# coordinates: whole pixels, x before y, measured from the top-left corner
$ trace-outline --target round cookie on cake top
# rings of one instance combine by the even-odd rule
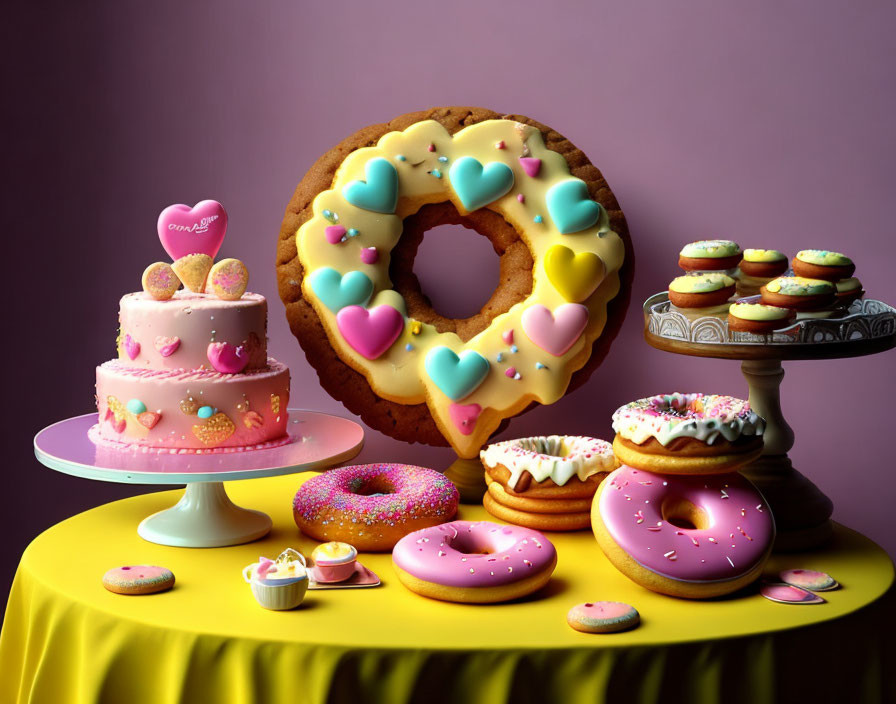
[[[246,292],[248,273],[243,263],[233,258],[213,262],[226,233],[227,215],[221,204],[207,199],[194,206],[172,205],[161,213],[158,224],[159,238],[174,263],[157,262],[148,266],[143,275],[143,291],[124,295],[120,302],[117,357],[97,367],[96,394],[99,422],[89,433],[95,443],[120,447],[138,447],[144,450],[179,452],[233,451],[265,447],[289,441],[286,431],[290,376],[286,366],[267,356],[267,301],[262,295]]]

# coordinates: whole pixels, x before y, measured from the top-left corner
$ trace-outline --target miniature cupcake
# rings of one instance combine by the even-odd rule
[[[773,306],[783,307],[802,312],[817,312],[829,307],[834,302],[836,290],[834,284],[828,281],[797,276],[785,276],[776,278],[761,288],[762,303]]]
[[[354,575],[358,550],[348,543],[336,541],[330,541],[317,546],[312,553],[314,581],[328,583],[344,581]]]
[[[735,242],[726,240],[706,240],[689,243],[682,248],[679,255],[679,267],[686,271],[724,271],[735,268],[743,257],[740,247]]]
[[[792,268],[795,275],[808,278],[819,279],[833,282],[852,277],[855,271],[855,266],[851,259],[840,253],[823,250],[801,250],[792,261]]]
[[[676,307],[685,311],[701,315],[710,315],[727,312],[730,297],[735,293],[735,282],[733,278],[721,273],[707,273],[703,274],[694,274],[677,277],[670,282],[668,292],[670,302]]]
[[[779,251],[770,249],[745,249],[736,275],[737,281],[737,294],[742,297],[756,295],[761,287],[776,277],[785,273],[788,267],[788,261],[786,255]]]
[[[294,549],[288,547],[274,560],[262,557],[259,561],[245,567],[243,571],[244,580],[250,584],[253,594],[260,605],[268,610],[288,610],[296,608],[303,600],[309,584],[308,574],[304,557]]]
[[[728,326],[730,331],[764,334],[787,327],[795,321],[795,315],[791,309],[757,303],[748,303],[736,302],[729,307],[728,318]]]

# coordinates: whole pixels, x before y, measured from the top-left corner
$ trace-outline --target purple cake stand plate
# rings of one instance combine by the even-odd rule
[[[141,484],[186,484],[185,494],[175,506],[143,519],[138,528],[139,535],[150,542],[179,547],[219,547],[240,544],[261,538],[271,530],[272,522],[268,514],[234,505],[227,495],[222,482],[326,469],[351,459],[360,452],[365,437],[362,428],[353,421],[313,411],[289,409],[288,430],[291,442],[281,446],[242,452],[195,454],[164,454],[96,446],[88,437],[87,431],[97,423],[97,413],[78,416],[54,424],[39,432],[34,439],[35,455],[41,463],[56,471],[93,480]]]

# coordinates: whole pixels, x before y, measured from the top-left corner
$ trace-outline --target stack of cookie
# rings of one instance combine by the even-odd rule
[[[593,497],[601,481],[618,466],[611,445],[605,441],[589,437],[552,435],[517,439],[489,445],[479,454],[485,469],[485,477],[488,488],[482,504],[493,516],[511,523],[538,530],[555,531],[581,530],[590,527],[590,511]]]

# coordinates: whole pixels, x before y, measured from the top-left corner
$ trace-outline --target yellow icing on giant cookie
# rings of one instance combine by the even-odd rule
[[[572,179],[565,157],[546,148],[539,130],[510,120],[491,120],[471,125],[451,136],[443,126],[432,120],[416,123],[404,131],[385,134],[376,145],[350,152],[336,173],[331,189],[318,193],[313,202],[313,216],[296,232],[299,258],[307,274],[328,266],[343,275],[355,270],[363,273],[374,283],[368,310],[385,301],[406,314],[399,294],[393,291],[389,275],[390,253],[402,234],[402,220],[425,204],[452,201],[461,213],[466,211],[450,183],[449,169],[460,157],[475,157],[482,165],[500,161],[513,171],[514,181],[510,191],[485,206],[503,216],[519,233],[533,255],[533,289],[529,297],[494,319],[488,328],[464,343],[455,333],[439,333],[434,327],[409,318],[397,340],[376,360],[364,358],[345,341],[337,326],[337,315],[317,297],[306,275],[302,283],[303,295],[314,308],[340,358],[366,377],[374,391],[383,398],[403,404],[426,403],[442,434],[461,457],[473,457],[504,418],[517,414],[533,401],[549,405],[564,396],[572,374],[587,362],[593,344],[605,327],[608,302],[620,291],[619,273],[624,257],[624,243],[610,227],[607,213],[602,207],[596,224],[573,234],[561,235],[547,208],[546,193],[552,185]],[[489,361],[489,371],[482,383],[456,403],[467,405],[478,404],[482,410],[470,434],[463,433],[452,421],[449,410],[453,402],[435,384],[423,367],[426,355],[434,346],[446,346],[458,354],[473,349]],[[521,318],[525,310],[540,303],[552,311],[580,296],[589,316],[585,330],[565,353],[557,357],[536,346],[524,333]],[[377,156],[388,160],[398,172],[398,201],[394,215],[375,212],[350,205],[342,191],[351,181],[366,181],[365,165]],[[573,262],[589,261],[588,270],[603,276],[593,287],[574,275],[574,285],[555,286],[556,263],[545,270],[546,251],[557,245],[570,248]],[[337,223],[350,233],[342,242],[330,243],[325,230]],[[542,160],[536,177],[528,176],[519,161],[520,156]],[[375,247],[379,257],[374,264],[362,263],[361,249]],[[575,258],[587,252],[599,258],[599,267],[589,258]],[[508,342],[501,336],[513,330],[513,342]],[[457,285],[463,286],[463,272],[458,272]],[[520,378],[505,374],[511,366]]]

